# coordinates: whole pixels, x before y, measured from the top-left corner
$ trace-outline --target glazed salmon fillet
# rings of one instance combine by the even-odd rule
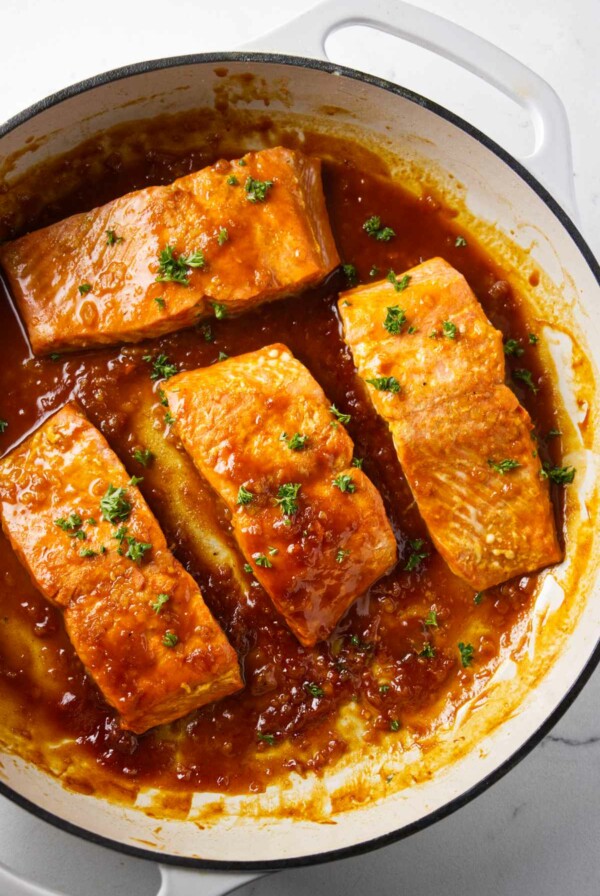
[[[309,646],[328,636],[349,605],[396,562],[396,545],[379,493],[361,470],[352,466],[353,444],[342,425],[337,421],[320,386],[286,346],[277,344],[205,368],[177,375],[163,385],[179,437],[198,469],[223,498],[231,511],[234,534],[251,570],[302,644]]]
[[[561,560],[547,484],[535,446],[531,418],[504,382],[505,372],[501,333],[492,327],[463,276],[442,259],[435,258],[391,279],[345,292],[338,303],[346,338],[360,376],[365,382],[376,410],[389,424],[400,463],[435,546],[453,572],[478,591]]]
[[[101,434],[74,404],[66,405],[0,463],[0,511],[4,532],[41,593],[63,611],[66,629],[78,656],[106,699],[119,712],[122,726],[137,733],[183,716],[195,708],[239,690],[242,686],[236,654],[206,606],[198,586],[169,551],[156,519]]]
[[[191,326],[203,318],[238,314],[316,284],[340,263],[331,232],[322,189],[320,160],[281,147],[249,153],[236,162],[220,161],[208,168],[182,177],[169,185],[143,189],[0,246],[0,258],[35,354],[125,342],[134,342]]]

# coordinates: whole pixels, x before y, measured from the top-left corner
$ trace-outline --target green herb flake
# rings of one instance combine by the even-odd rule
[[[272,746],[275,744],[275,736],[271,734],[264,734],[260,732],[257,732],[257,739],[260,741]]]
[[[90,525],[97,525],[97,521],[92,517],[91,517],[87,519],[86,520],[85,522]]]
[[[290,450],[297,451],[301,451],[307,446],[308,440],[308,436],[296,432],[293,436],[289,438],[286,432],[283,432],[280,437],[280,441],[284,441]]]
[[[240,158],[237,162],[238,166],[243,167],[247,165],[247,163],[245,159],[244,158]]]
[[[105,231],[106,235],[106,241],[107,245],[111,246],[124,241],[123,237],[117,235],[114,229],[108,229]]]
[[[205,258],[201,251],[194,252],[187,256],[181,254],[177,257],[173,246],[169,245],[159,253],[159,275],[155,278],[157,282],[175,282],[184,286],[189,286],[189,280],[190,268],[197,268],[201,269],[205,267]]]
[[[434,627],[438,627],[437,614],[435,610],[430,610],[424,621],[425,626]]]
[[[461,661],[463,668],[467,668],[471,666],[473,661],[474,648],[471,644],[467,643],[459,642],[458,647],[461,657]]]
[[[392,376],[387,377],[377,377],[365,380],[367,383],[372,385],[377,391],[385,391],[397,394],[401,391],[401,387],[397,379]]]
[[[168,401],[164,392],[162,388],[158,388],[157,392],[158,392],[159,401],[162,406],[168,407]]]
[[[69,537],[80,540],[86,540],[87,537],[85,532],[81,529],[80,529],[72,533],[69,533]]]
[[[120,526],[113,535],[113,538],[117,540],[121,545],[125,539],[127,535],[127,526]]]
[[[152,363],[152,370],[150,374],[151,380],[155,381],[161,379],[167,379],[173,376],[178,372],[178,368],[176,364],[169,362],[168,355],[161,353],[154,359],[149,355],[143,356],[143,360],[149,363]]]
[[[576,469],[573,467],[567,467],[569,466],[562,467],[545,465],[544,470],[548,478],[553,482],[560,485],[571,484],[574,480]]]
[[[518,340],[511,338],[506,341],[503,347],[505,356],[512,356],[519,357],[523,355],[525,350],[520,344]]]
[[[546,436],[546,440],[562,436],[562,431],[561,431],[557,429],[553,429],[549,430]]]
[[[208,324],[202,325],[201,331],[203,335],[205,342],[210,343],[214,342],[214,337],[211,326]]]
[[[305,682],[303,686],[305,691],[311,696],[315,698],[321,698],[325,696],[324,690],[314,682]]]
[[[422,561],[428,556],[428,552],[422,550],[425,543],[423,539],[409,540],[409,544],[411,551],[406,566],[404,567],[405,571],[411,572],[418,568]]]
[[[454,323],[447,320],[448,321],[443,321],[442,325],[443,335],[452,340],[456,339],[458,333],[458,329]]]
[[[378,241],[388,242],[396,235],[395,232],[391,227],[387,226],[382,227],[380,216],[374,215],[365,221],[363,225],[363,229],[369,236]]]
[[[338,549],[335,560],[338,564],[342,564],[346,558],[350,555],[350,550],[346,549]]]
[[[167,630],[164,635],[162,640],[162,644],[166,647],[172,649],[178,644],[179,640],[178,636],[174,632]]]
[[[473,601],[475,605],[479,605],[483,602],[484,592],[480,591],[474,595]]]
[[[217,237],[217,241],[220,247],[229,240],[229,233],[226,227],[220,227]]]
[[[299,506],[297,500],[298,494],[301,488],[301,483],[285,483],[279,487],[276,500],[277,505],[281,508],[283,515],[287,517],[293,516],[298,510]]]
[[[403,327],[406,322],[406,317],[405,310],[396,305],[394,306],[387,307],[386,314],[383,324],[384,329],[389,333],[393,335],[397,335],[401,333]]]
[[[244,187],[246,192],[246,196],[247,200],[253,203],[263,203],[267,198],[268,191],[273,187],[273,181],[263,181],[257,180],[249,176],[246,180]]]
[[[78,286],[78,290],[81,296],[88,294],[92,289],[92,285],[88,282],[84,282]]]
[[[410,325],[407,330],[407,332],[410,336],[411,335],[417,332],[417,328],[413,325]]]
[[[220,303],[216,302],[211,302],[214,312],[216,318],[220,320],[227,317],[227,310],[226,306]]]
[[[166,303],[164,297],[160,296],[162,297],[156,297],[154,300],[159,308],[162,310],[164,310]]]
[[[268,553],[272,556],[274,556],[278,555],[279,551],[280,550],[276,548],[272,546],[268,547]]]
[[[227,184],[231,186],[237,186],[239,182],[236,176],[235,175],[231,175],[227,177]]]
[[[508,458],[497,462],[489,458],[487,462],[488,464],[494,471],[503,475],[510,471],[518,468],[521,466],[519,462],[513,459]]]
[[[431,659],[429,658],[435,658],[436,654],[435,648],[428,642],[424,642],[422,649],[419,653],[419,657]]]
[[[375,265],[373,265],[370,270],[368,275],[372,278],[376,277],[379,272],[379,268]]]
[[[134,460],[141,464],[143,467],[148,467],[154,456],[151,450],[147,449],[141,449],[139,448],[134,450],[133,455]]]
[[[397,732],[400,728],[400,724],[399,720],[395,719],[391,719],[389,723],[389,727],[392,732]]]
[[[265,568],[272,568],[273,564],[267,556],[263,554],[258,553],[252,555],[254,561],[257,566]]]
[[[164,421],[166,425],[170,427],[171,426],[175,423],[175,419],[173,415],[172,415],[170,411],[167,411],[164,416]]]
[[[388,684],[382,684],[378,686],[379,693],[384,694],[386,694],[390,689],[390,685]]]
[[[125,487],[116,487],[109,483],[108,489],[100,501],[100,507],[103,519],[112,523],[125,520],[129,517],[132,509],[131,503],[127,500]]]
[[[220,351],[217,358],[217,362],[221,362],[226,360],[230,357],[224,352]]]
[[[537,345],[539,341],[539,337],[535,334],[530,332],[529,334],[528,332],[528,339],[530,344],[533,345]]]
[[[141,564],[145,554],[152,548],[152,544],[138,541],[132,536],[127,536],[128,547],[125,556],[135,562]]]
[[[139,483],[143,482],[144,477],[140,477],[133,475],[128,482],[128,486],[132,486],[134,487],[138,485]]]
[[[338,410],[335,405],[332,404],[329,408],[329,410],[338,421],[343,424],[348,424],[352,418],[350,414],[343,413]]]
[[[455,243],[455,247],[459,248],[460,247],[465,247],[467,246],[467,242],[465,238],[460,235],[456,237]]]
[[[166,604],[170,599],[169,595],[165,593],[159,593],[155,601],[150,603],[151,607],[156,614],[160,613]]]
[[[252,574],[253,570],[252,566],[248,563],[245,563],[243,567],[244,572],[248,574]]]
[[[356,486],[350,474],[343,473],[345,474],[339,474],[332,482],[333,486],[337,488],[344,493],[354,493],[356,490]]]
[[[399,280],[393,270],[389,270],[386,280],[393,285],[396,292],[401,292],[405,290],[408,286],[411,278],[408,274],[404,274]]]
[[[539,387],[533,382],[532,373],[527,369],[515,369],[512,373],[513,379],[523,382],[529,389],[535,393],[539,392]]]
[[[49,355],[49,359],[54,362],[59,361],[62,357],[63,356],[59,353],[52,353]]]
[[[351,466],[356,468],[358,469],[362,469],[363,467],[364,459],[362,458],[354,457],[351,462]]]
[[[347,264],[343,264],[342,268],[343,272],[346,277],[349,286],[352,287],[356,286],[358,282],[358,276],[356,267],[352,264],[348,263]]]
[[[253,492],[247,489],[243,486],[240,486],[237,497],[237,505],[245,506],[251,503],[256,497]]]
[[[98,556],[97,552],[89,548],[82,548],[79,553],[80,556],[86,558],[90,558]]]
[[[54,520],[55,525],[67,532],[75,530],[82,526],[83,520],[79,514],[73,512],[67,517],[61,517]]]

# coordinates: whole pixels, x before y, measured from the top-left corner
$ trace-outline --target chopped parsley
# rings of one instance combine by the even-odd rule
[[[393,732],[397,732],[400,728],[400,724],[399,720],[395,719],[391,719],[389,724],[390,730]]]
[[[268,191],[273,187],[273,181],[263,181],[257,180],[249,176],[246,180],[244,187],[246,192],[246,196],[247,200],[253,203],[263,202],[266,200]]]
[[[80,528],[83,524],[83,520],[79,514],[73,512],[67,517],[62,517],[58,518],[54,521],[56,526],[66,532],[73,531]]]
[[[507,458],[497,462],[490,459],[487,462],[490,467],[495,471],[503,475],[512,470],[521,467],[520,463],[516,460]]]
[[[435,610],[430,610],[427,616],[424,621],[425,626],[438,627],[437,614]]]
[[[124,237],[117,235],[114,229],[108,229],[104,232],[106,232],[106,243],[111,246],[124,241]]]
[[[259,741],[267,743],[269,746],[273,746],[275,743],[275,736],[271,734],[264,734],[260,732],[257,732],[257,738]]]
[[[240,158],[237,162],[238,166],[240,166],[242,167],[247,165],[247,163],[244,158]]]
[[[518,380],[522,382],[530,389],[535,393],[538,393],[538,388],[533,381],[532,374],[528,369],[515,369],[512,373],[513,379]]]
[[[92,285],[88,282],[84,282],[78,286],[78,290],[79,292],[82,296],[88,294],[92,289]]]
[[[458,648],[460,653],[461,661],[463,668],[467,668],[472,665],[473,659],[474,649],[472,645],[468,643],[458,642]]]
[[[343,413],[338,410],[335,405],[332,404],[329,408],[329,411],[333,414],[337,421],[341,422],[342,424],[346,424],[350,422],[351,418],[350,414]]]
[[[404,274],[399,280],[393,270],[389,270],[386,280],[392,284],[396,292],[401,292],[405,290],[408,286],[410,282],[410,277],[408,274]]]
[[[173,246],[168,245],[159,253],[159,275],[155,278],[157,282],[175,282],[185,286],[189,286],[189,280],[190,268],[197,268],[201,269],[205,267],[205,258],[201,251],[194,252],[187,256],[181,254],[177,257]]]
[[[8,423],[9,422],[4,419],[0,419],[0,433],[4,433],[8,427]]]
[[[342,492],[347,493],[354,493],[356,490],[356,486],[350,474],[343,473],[345,474],[339,474],[332,482],[333,486],[337,488]]]
[[[423,539],[409,540],[409,544],[411,551],[406,566],[404,567],[405,571],[411,572],[418,568],[421,562],[428,556],[428,552],[422,550],[425,543]]]
[[[363,458],[354,457],[352,460],[351,465],[356,468],[358,469],[362,469],[364,461]]]
[[[436,654],[435,649],[429,642],[425,642],[422,649],[419,653],[419,656],[425,658],[434,658]]]
[[[220,362],[228,359],[230,357],[224,352],[220,351],[218,355],[217,361]]]
[[[308,440],[308,436],[296,432],[292,437],[288,438],[287,433],[283,432],[280,437],[280,440],[285,442],[290,450],[297,451],[303,450],[307,446]]]
[[[251,565],[249,563],[245,563],[243,567],[244,572],[251,574],[253,573],[253,569]]]
[[[178,636],[174,632],[167,630],[164,635],[162,640],[162,644],[166,647],[170,648],[174,648],[178,644],[179,640]]]
[[[530,332],[529,334],[528,332],[528,339],[530,344],[532,345],[536,345],[539,341],[539,337],[535,334]]]
[[[165,308],[166,303],[164,297],[160,296],[162,297],[156,297],[154,300],[158,306],[161,310]]]
[[[288,517],[294,515],[298,510],[298,506],[297,497],[301,487],[301,483],[285,483],[279,487],[277,495],[276,502],[281,508],[283,515]]]
[[[216,302],[211,302],[215,315],[216,319],[223,319],[227,317],[227,310],[226,306],[220,303]]]
[[[170,599],[169,595],[165,593],[159,593],[155,601],[150,603],[151,607],[156,614],[160,613],[165,605]]]
[[[132,509],[131,503],[127,500],[125,487],[116,487],[109,483],[108,489],[100,501],[100,508],[102,513],[102,517],[109,522],[114,523],[125,520],[129,517]]]
[[[342,266],[343,271],[347,279],[349,287],[353,287],[356,286],[358,282],[358,276],[356,267],[352,264],[349,263]]]
[[[386,242],[391,240],[396,235],[394,230],[388,226],[382,227],[380,216],[374,215],[365,221],[363,225],[363,229],[369,236],[378,241],[382,241]]]
[[[390,685],[388,684],[381,684],[378,689],[381,694],[383,694],[387,693],[390,689]]]
[[[255,497],[254,493],[247,489],[243,486],[240,486],[237,497],[237,505],[245,506],[249,504],[253,501]]]
[[[175,419],[173,415],[172,415],[170,411],[167,411],[164,416],[164,421],[167,426],[171,426],[175,423]]]
[[[157,389],[160,403],[163,406],[168,407],[168,401],[164,392],[161,387]]]
[[[545,478],[549,478],[553,482],[560,485],[571,484],[574,480],[576,469],[573,467],[562,467],[545,465],[544,468]]]
[[[178,371],[178,366],[170,362],[166,354],[161,353],[154,360],[151,355],[143,355],[143,360],[153,365],[150,376],[151,380],[167,379],[175,375]]]
[[[449,321],[443,321],[442,325],[443,335],[451,339],[456,339],[457,334],[458,330],[456,326],[453,322]]]
[[[562,432],[560,430],[556,429],[552,429],[550,430],[549,430],[546,436],[546,440],[549,439],[562,436]]]
[[[228,176],[227,181],[226,181],[228,185],[234,186],[238,185],[239,181],[235,175],[232,175]]]
[[[482,602],[484,594],[481,590],[474,595],[473,601],[475,605],[480,605]]]
[[[374,386],[377,391],[387,391],[396,394],[402,390],[397,379],[392,376],[387,377],[377,377],[365,380],[366,382]]]
[[[374,277],[379,273],[379,268],[375,265],[373,265],[370,270],[369,272],[369,276],[373,278]]]
[[[455,243],[455,247],[465,247],[467,246],[467,242],[465,238],[460,235],[456,237]]]
[[[350,555],[350,550],[346,549],[338,549],[336,556],[336,562],[339,564],[343,563],[346,558]]]
[[[407,332],[410,336],[411,335],[417,332],[417,328],[413,325],[410,325],[408,328]]]
[[[214,342],[214,337],[211,326],[208,324],[202,325],[201,331],[203,335],[205,342],[210,343]]]
[[[268,549],[269,554],[272,556],[276,556],[279,552],[279,550],[277,548],[270,546]]]
[[[99,556],[97,552],[89,548],[82,548],[79,553],[81,557],[88,558]]]
[[[121,546],[127,535],[127,526],[120,526],[115,532],[113,536],[119,543]],[[120,550],[119,553],[123,553]]]
[[[519,357],[523,355],[525,350],[520,344],[518,340],[510,338],[506,341],[503,346],[505,355]]]
[[[147,551],[151,550],[152,546],[151,544],[138,541],[132,536],[127,536],[128,547],[125,556],[140,565]]]
[[[60,353],[50,353],[49,357],[51,361],[55,362],[60,360],[62,356]]]
[[[229,233],[226,227],[221,227],[218,232],[217,239],[219,246],[221,246],[229,240]]]
[[[325,694],[324,690],[314,682],[305,682],[303,686],[305,691],[311,696],[317,698],[322,698]]]
[[[134,475],[129,479],[128,484],[128,486],[136,486],[144,480],[144,477],[139,477]]]
[[[404,324],[406,323],[406,317],[405,310],[396,305],[394,306],[387,307],[386,312],[386,316],[382,326],[391,334],[396,335],[400,333]]]
[[[267,556],[263,554],[253,554],[253,559],[257,566],[265,568],[272,568],[273,564]]]
[[[133,458],[143,466],[146,467],[149,465],[154,456],[151,450],[147,449],[138,449],[140,448],[134,450],[133,454]]]

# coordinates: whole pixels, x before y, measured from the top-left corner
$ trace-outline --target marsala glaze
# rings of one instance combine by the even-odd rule
[[[61,615],[36,592],[4,537],[0,537],[0,700],[19,704],[22,728],[47,741],[74,740],[72,756],[84,755],[132,785],[161,785],[186,790],[259,791],[285,771],[320,771],[344,754],[348,745],[335,725],[341,708],[353,700],[370,741],[406,728],[425,736],[448,703],[458,704],[488,672],[513,631],[525,625],[537,577],[524,577],[489,590],[476,605],[472,590],[449,572],[429,541],[397,461],[385,424],[377,418],[354,371],[335,309],[336,293],[348,284],[340,270],[319,290],[270,305],[237,319],[220,320],[135,346],[77,353],[54,359],[33,359],[6,293],[0,304],[0,333],[3,361],[0,371],[0,417],[9,422],[0,439],[3,454],[71,396],[79,401],[133,475],[146,472],[131,456],[141,442],[131,432],[130,419],[141,402],[149,402],[158,430],[176,443],[164,421],[164,409],[144,355],[163,353],[182,370],[216,363],[220,352],[234,355],[281,341],[309,368],[336,407],[353,416],[347,427],[366,473],[380,489],[398,541],[400,559],[394,571],[375,585],[343,618],[331,638],[312,649],[302,648],[286,628],[258,583],[249,578],[248,597],[241,599],[225,568],[207,568],[194,553],[183,526],[170,526],[164,511],[166,487],[160,470],[150,466],[141,487],[179,557],[199,582],[206,601],[238,652],[247,686],[242,693],[205,707],[170,726],[136,736],[119,728],[117,719],[83,669],[64,632]],[[465,234],[467,246],[456,246],[455,214],[435,195],[414,198],[386,180],[370,176],[339,157],[324,165],[324,184],[333,230],[343,262],[355,264],[361,282],[367,282],[374,264],[382,277],[392,268],[398,273],[433,255],[441,255],[465,275],[493,324],[509,338],[519,339],[525,354],[507,360],[508,380],[513,366],[531,369],[538,393],[511,382],[535,423],[541,457],[559,463],[560,438],[544,438],[557,424],[545,376],[527,334],[533,329],[499,267]],[[101,176],[29,221],[31,230],[149,183],[166,183],[213,160],[204,153],[152,154],[133,166],[113,156]],[[390,242],[377,242],[364,233],[363,222],[374,213],[397,233]],[[405,571],[413,539],[422,538],[427,556],[415,571]],[[461,668],[459,641],[473,643],[475,659],[471,668]],[[561,495],[553,493],[559,528],[562,520]],[[437,613],[437,628],[423,622],[432,609]],[[434,649],[434,657],[420,656],[427,643]],[[226,511],[218,509],[226,527]]]

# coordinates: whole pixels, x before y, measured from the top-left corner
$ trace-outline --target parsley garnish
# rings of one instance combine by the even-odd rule
[[[369,276],[371,277],[375,277],[379,272],[379,268],[375,265],[373,265],[370,270],[369,272]]]
[[[455,247],[465,247],[467,246],[467,242],[465,238],[460,235],[456,237],[455,243]]]
[[[428,552],[422,551],[423,546],[425,543],[423,539],[409,540],[409,544],[412,550],[405,567],[405,571],[414,571],[428,555]]]
[[[168,245],[159,253],[159,275],[155,278],[157,282],[175,282],[185,286],[189,286],[189,268],[205,268],[205,259],[203,253],[199,251],[192,253],[188,256],[181,254],[176,257],[174,247]]]
[[[230,357],[224,352],[220,351],[218,355],[217,362],[221,362],[228,359]]]
[[[247,165],[247,163],[244,158],[240,158],[237,162],[238,166],[240,166],[242,167]]]
[[[81,295],[85,295],[91,291],[92,287],[90,283],[89,282],[85,282],[78,286],[78,290]]]
[[[391,334],[396,335],[400,333],[404,324],[406,323],[406,316],[405,311],[398,306],[391,306],[386,308],[386,316],[382,326]]]
[[[350,555],[350,550],[346,549],[338,549],[336,556],[336,562],[339,564],[343,563],[346,558]]]
[[[229,175],[227,179],[227,184],[233,186],[238,185],[239,182],[235,175]]]
[[[273,181],[263,181],[257,180],[249,176],[246,180],[245,184],[246,198],[253,203],[264,202],[267,197],[268,190],[273,187]]]
[[[94,557],[98,555],[97,552],[91,549],[87,548],[82,548],[79,553],[81,557],[88,558]]]
[[[240,486],[237,497],[237,505],[244,506],[250,504],[254,500],[255,496],[254,494],[243,486]]]
[[[218,233],[217,237],[217,241],[220,247],[229,240],[229,233],[226,227],[221,227]]]
[[[0,433],[4,433],[8,427],[8,423],[9,422],[4,419],[0,419]]]
[[[49,356],[50,360],[55,362],[61,359],[62,355],[59,353],[51,353]]]
[[[155,455],[148,449],[135,449],[133,453],[133,458],[138,462],[145,467],[147,467]]]
[[[381,694],[383,694],[387,693],[390,689],[390,685],[388,684],[381,684],[378,689]]]
[[[527,369],[515,369],[512,373],[513,379],[515,379],[524,382],[526,386],[534,392],[534,393],[538,393],[538,386],[535,385],[532,378],[532,373]]]
[[[72,531],[79,528],[83,523],[83,521],[79,514],[73,512],[67,517],[58,518],[54,521],[56,525],[64,531]]]
[[[410,336],[411,335],[417,332],[417,327],[413,326],[415,325],[410,325],[407,330],[407,332]]]
[[[144,557],[144,554],[152,548],[151,544],[138,541],[132,536],[127,536],[128,548],[125,555],[126,557],[139,564],[141,563]]]
[[[528,332],[528,339],[530,344],[532,345],[536,345],[539,341],[539,337],[535,334],[530,332],[529,334]]]
[[[425,626],[438,627],[437,614],[435,610],[430,610],[427,616],[424,621]]]
[[[121,546],[126,537],[127,531],[127,526],[121,526],[114,532],[113,538],[117,540]]]
[[[163,637],[162,642],[165,647],[172,648],[176,646],[179,641],[178,637],[173,631],[167,630]]]
[[[561,485],[573,483],[575,477],[576,469],[572,467],[551,467],[548,465],[544,465],[544,471],[547,477],[548,478],[555,483]]]
[[[260,732],[257,732],[257,739],[268,744],[269,746],[273,746],[275,743],[275,736],[271,734],[264,734]]]
[[[311,696],[317,698],[322,698],[325,694],[324,690],[315,683],[311,682],[305,682],[303,686],[306,692]]]
[[[386,280],[392,284],[396,292],[401,292],[405,290],[408,286],[410,282],[410,277],[408,274],[404,274],[399,280],[393,270],[389,270]]]
[[[167,379],[175,375],[178,371],[178,367],[169,361],[166,354],[161,353],[154,359],[149,355],[143,356],[143,360],[154,365],[153,366],[150,376],[151,380]]]
[[[459,642],[458,647],[461,657],[461,662],[464,669],[472,665],[474,650],[473,646],[468,643]]]
[[[298,510],[297,496],[301,487],[301,483],[285,483],[279,487],[277,495],[276,502],[281,508],[284,515],[288,517],[294,515]]]
[[[175,419],[173,415],[172,415],[170,411],[167,411],[164,416],[164,421],[167,426],[171,426],[175,423]]]
[[[338,488],[341,492],[348,493],[354,493],[356,490],[356,486],[350,474],[339,474],[332,482],[333,486]]]
[[[427,658],[434,658],[436,654],[435,649],[429,642],[425,642],[422,649],[419,654],[420,657]]]
[[[243,567],[244,572],[251,574],[253,573],[253,569],[251,565],[249,563],[245,563]]]
[[[267,556],[263,554],[253,554],[253,559],[257,566],[265,568],[272,568],[273,564]]]
[[[482,603],[483,597],[483,592],[480,591],[475,594],[473,600],[474,604],[478,605]]]
[[[518,340],[510,338],[506,341],[504,345],[504,352],[506,356],[512,356],[519,357],[524,354],[524,348],[520,344]]]
[[[129,479],[128,484],[128,486],[136,486],[140,483],[143,482],[144,477],[139,477],[134,475]]]
[[[308,441],[308,436],[296,433],[290,438],[288,438],[287,433],[283,432],[280,437],[280,440],[285,442],[290,450],[297,451],[303,450],[306,446]]]
[[[391,719],[389,724],[390,730],[393,732],[397,732],[400,728],[400,724],[399,720],[395,719]]]
[[[562,432],[560,430],[556,429],[550,429],[546,435],[546,439],[548,439],[562,436]]]
[[[160,309],[164,309],[166,304],[165,301],[164,297],[156,297],[154,300]]]
[[[114,229],[108,229],[104,232],[106,232],[107,240],[106,238],[107,245],[113,246],[117,243],[123,242],[124,238],[121,236],[117,236],[117,235]]]
[[[343,424],[349,423],[351,419],[351,415],[349,414],[343,413],[338,410],[335,405],[330,405],[329,410],[334,416],[337,420]]]
[[[122,487],[115,487],[110,483],[108,489],[100,501],[100,507],[103,519],[113,523],[127,519],[131,512],[132,506],[126,497],[126,490]]]
[[[397,379],[392,376],[387,377],[378,377],[366,380],[366,382],[374,386],[375,389],[379,391],[387,391],[396,394],[400,392],[401,388]]]
[[[201,331],[204,337],[205,342],[210,343],[214,342],[214,336],[212,332],[212,329],[208,323],[201,328]]]
[[[363,458],[354,457],[352,460],[351,465],[356,468],[358,469],[362,469],[364,461]]]
[[[358,282],[358,276],[356,268],[353,264],[348,263],[342,266],[343,271],[347,279],[349,286],[352,287],[356,286]]]
[[[457,327],[453,322],[449,321],[443,321],[442,326],[443,331],[443,335],[451,339],[455,339],[457,335],[458,331]]]
[[[169,595],[165,593],[159,593],[155,601],[150,603],[151,608],[153,609],[156,614],[160,613],[165,605],[170,599]]]
[[[220,303],[216,302],[211,302],[215,315],[216,319],[223,319],[227,317],[227,310],[226,306]]]
[[[270,546],[268,549],[269,554],[272,556],[276,556],[279,552],[279,550],[277,548]]]
[[[394,230],[388,226],[382,227],[381,224],[381,217],[375,215],[366,220],[363,225],[363,230],[365,230],[368,235],[378,241],[389,241],[396,235]]]
[[[490,467],[495,471],[501,474],[505,474],[508,472],[521,466],[519,462],[513,459],[508,458],[497,462],[490,459],[487,462]]]

